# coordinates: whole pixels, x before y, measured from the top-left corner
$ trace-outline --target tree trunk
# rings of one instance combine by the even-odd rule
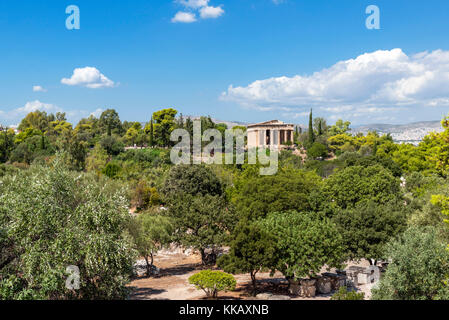
[[[288,278],[287,276],[285,277],[288,282],[288,286],[287,289],[289,290],[291,286],[291,283],[294,278],[293,276],[289,276]]]
[[[257,271],[252,271],[250,272],[252,284],[253,290],[252,295],[255,296],[257,295],[257,284],[256,277]]]
[[[205,251],[202,247],[200,250],[202,262],[203,265],[206,265],[206,256]]]
[[[150,277],[151,273],[151,266],[148,260],[148,256],[145,256],[146,266],[147,272],[147,276]]]

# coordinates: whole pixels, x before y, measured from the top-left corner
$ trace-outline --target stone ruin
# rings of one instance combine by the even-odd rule
[[[339,288],[347,286],[358,286],[360,283],[359,276],[361,281],[364,275],[370,273],[367,268],[359,267],[351,267],[346,271],[340,271],[338,270],[334,273],[327,272],[317,277],[305,279],[300,279],[299,281],[289,280],[290,285],[289,288],[289,294],[295,295],[307,298],[312,298],[319,294],[329,294],[339,290]]]

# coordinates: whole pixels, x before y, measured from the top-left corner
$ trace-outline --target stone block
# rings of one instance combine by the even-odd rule
[[[317,289],[318,293],[325,294],[327,294],[331,292],[332,290],[332,286],[331,279],[327,277],[323,276],[317,279]]]
[[[340,287],[342,287],[346,286],[346,283],[347,277],[345,273],[325,273],[322,275],[329,278],[331,282],[331,286],[333,291],[337,291]]]
[[[316,295],[316,279],[304,279],[300,281],[300,296],[309,298],[317,296]]]

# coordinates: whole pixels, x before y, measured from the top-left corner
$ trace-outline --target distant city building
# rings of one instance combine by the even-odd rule
[[[270,121],[249,125],[247,126],[248,142],[248,148],[261,147],[265,146],[268,147],[275,147],[280,148],[286,144],[293,143],[294,128],[294,124],[287,124],[281,121],[277,120],[272,120]]]

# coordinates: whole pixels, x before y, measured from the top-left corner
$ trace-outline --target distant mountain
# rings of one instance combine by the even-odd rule
[[[229,121],[212,118],[211,118],[214,123],[219,124],[226,124],[229,129],[231,129],[236,126],[244,126],[246,127],[249,123],[242,122],[238,121]],[[189,117],[193,120],[198,120],[201,118],[198,116],[191,116]],[[185,119],[189,116],[184,116],[184,120]]]
[[[408,143],[417,144],[422,141],[425,136],[431,132],[439,132],[443,131],[440,121],[425,121],[421,122],[417,122],[408,124],[401,125],[379,124],[373,124],[361,126],[352,129],[353,134],[361,133],[366,134],[370,131],[376,131],[381,135],[390,133],[392,137],[395,142],[404,143]]]
[[[413,123],[400,125],[384,124],[372,124],[353,127],[351,133],[354,135],[358,133],[362,133],[365,135],[371,131],[375,131],[381,135],[390,134],[395,142],[400,143],[409,143],[417,145],[421,142],[423,138],[431,132],[442,132],[441,121],[423,121]],[[238,121],[229,121],[212,118],[215,123],[221,123],[225,124],[230,128],[237,126],[248,126],[250,123]],[[299,127],[300,127],[305,131],[307,131],[307,126],[303,124],[294,124]],[[201,118],[198,116],[189,116],[193,120],[197,120]],[[184,119],[188,117],[184,115]]]

